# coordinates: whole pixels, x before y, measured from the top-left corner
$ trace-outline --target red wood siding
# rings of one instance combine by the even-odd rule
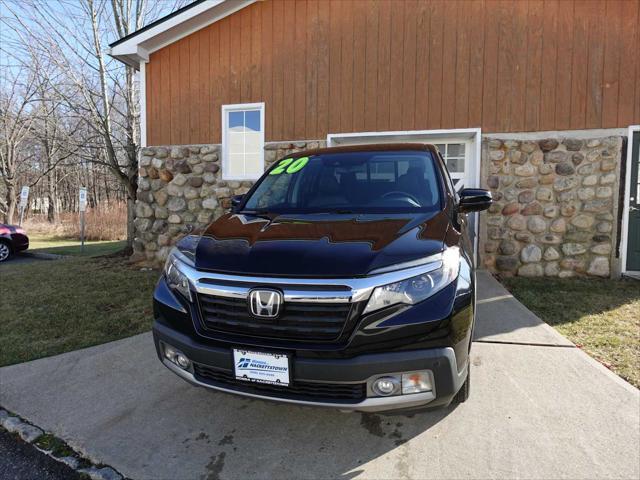
[[[265,102],[266,141],[324,138],[330,132],[442,129],[480,127],[487,133],[621,127],[640,123],[640,0],[462,0],[456,1],[432,0],[263,0],[152,54],[146,72],[148,145],[220,143],[221,104]]]

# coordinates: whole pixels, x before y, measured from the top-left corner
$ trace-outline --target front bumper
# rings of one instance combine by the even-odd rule
[[[459,370],[453,348],[448,347],[409,351],[367,354],[345,359],[328,358],[324,359],[292,357],[291,362],[292,384],[319,385],[362,385],[366,395],[359,399],[305,398],[290,395],[285,386],[279,391],[265,393],[249,384],[213,380],[198,375],[192,366],[187,371],[164,359],[161,343],[165,343],[180,350],[196,365],[219,372],[223,378],[233,378],[233,357],[231,348],[214,347],[200,343],[192,338],[156,321],[153,328],[154,341],[159,358],[172,371],[192,384],[224,392],[250,397],[301,405],[338,408],[342,410],[370,412],[418,407],[427,405],[436,407],[449,404],[466,379],[468,365],[463,365]],[[434,386],[432,391],[414,394],[385,397],[370,397],[370,380],[380,375],[418,370],[431,370]]]

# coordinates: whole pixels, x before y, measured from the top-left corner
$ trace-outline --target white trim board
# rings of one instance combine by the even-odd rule
[[[108,51],[109,55],[136,69],[139,69],[140,62],[149,60],[149,55],[154,52],[230,15],[252,4],[258,0],[207,0],[199,4],[187,9],[183,12],[158,23],[158,24],[136,34],[135,32],[126,40],[111,47]]]
[[[146,61],[141,61],[139,65],[139,91],[140,113],[140,147],[147,147],[147,123],[146,100]]]
[[[623,209],[622,218],[621,238],[620,247],[621,273],[623,274],[627,273],[626,265],[627,261],[628,236],[629,220],[629,206],[631,174],[632,146],[633,134],[636,132],[640,132],[640,125],[633,125],[628,127],[627,134],[627,142],[626,169],[624,183]]]

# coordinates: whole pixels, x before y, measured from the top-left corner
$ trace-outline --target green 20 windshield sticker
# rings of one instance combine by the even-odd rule
[[[301,157],[297,159],[290,158],[281,160],[277,167],[273,169],[270,173],[270,175],[277,175],[287,172],[285,173],[291,174],[296,173],[304,168],[309,161],[309,157]]]

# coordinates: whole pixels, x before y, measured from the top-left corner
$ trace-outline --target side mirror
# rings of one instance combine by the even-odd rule
[[[462,213],[483,211],[489,208],[492,203],[492,196],[490,191],[484,189],[470,188],[462,189],[459,194],[460,198],[458,206],[458,211]]]
[[[240,206],[243,200],[244,196],[245,195],[235,195],[231,197],[231,208],[234,212]]]

